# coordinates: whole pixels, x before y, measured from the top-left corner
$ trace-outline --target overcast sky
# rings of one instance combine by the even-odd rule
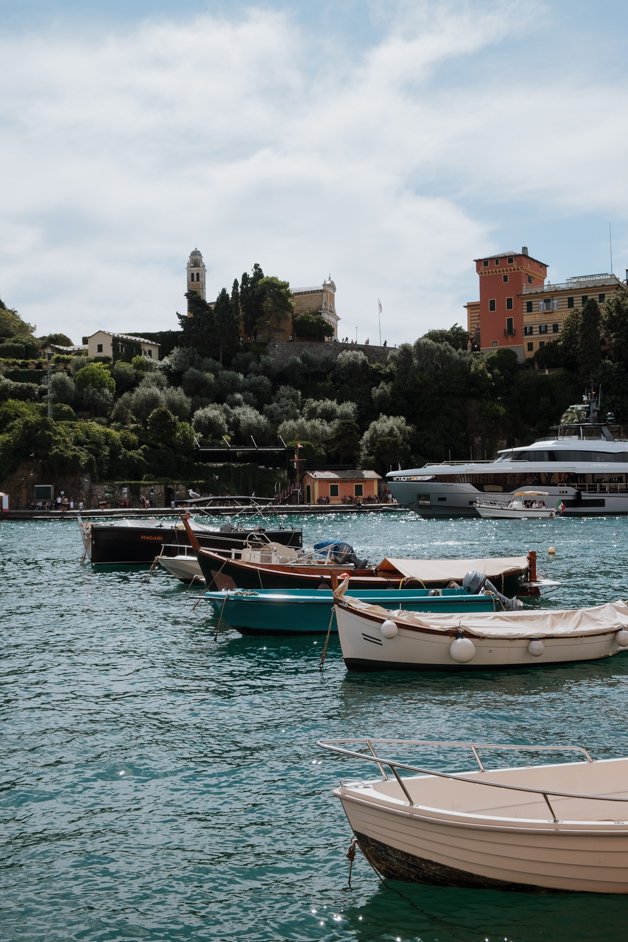
[[[464,303],[479,296],[473,258],[529,247],[530,254],[548,264],[550,281],[612,270],[623,279],[628,262],[628,6],[621,0],[280,0],[252,4],[238,0],[0,0],[0,195],[0,298],[43,334],[63,331],[75,342],[98,329],[138,332],[179,328],[176,313],[185,311],[185,267],[190,251],[197,246],[205,257],[209,300],[257,263],[295,288],[320,284],[329,274],[336,281],[340,337],[411,343],[430,329],[466,324]]]

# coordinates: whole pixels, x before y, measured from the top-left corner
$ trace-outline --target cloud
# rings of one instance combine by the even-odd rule
[[[155,18],[105,31],[25,33],[0,39],[3,67],[0,121],[3,137],[3,230],[0,236],[1,297],[44,333],[61,329],[75,339],[99,329],[127,330],[176,329],[175,311],[184,309],[185,265],[191,248],[200,247],[208,267],[208,295],[213,296],[257,262],[295,287],[319,283],[330,273],[336,282],[341,335],[378,338],[377,297],[382,298],[387,342],[412,341],[429,329],[464,322],[463,304],[476,295],[473,258],[499,249],[500,215],[535,200],[564,214],[607,210],[624,190],[625,143],[618,120],[626,86],[574,83],[573,67],[537,75],[516,74],[525,35],[538,28],[539,4],[442,2],[372,5],[373,33],[368,42],[350,42],[347,33],[322,33],[290,11],[238,7],[232,17],[210,14]],[[512,78],[502,57],[506,46],[512,49]],[[601,169],[595,186],[590,185],[593,166]],[[493,57],[499,67],[494,73],[485,63]]]

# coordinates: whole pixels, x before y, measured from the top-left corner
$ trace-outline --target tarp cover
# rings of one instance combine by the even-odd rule
[[[516,557],[473,559],[436,559],[436,560],[397,558],[386,557],[379,564],[377,569],[388,572],[397,572],[406,578],[411,578],[426,582],[454,580],[461,581],[467,573],[472,570],[480,571],[490,579],[495,580],[503,576],[527,571],[529,564],[527,556]]]
[[[504,612],[427,614],[410,612],[391,612],[376,606],[370,606],[348,598],[348,606],[363,611],[369,610],[383,619],[393,618],[399,627],[436,630],[459,629],[472,636],[491,638],[539,638],[581,636],[628,628],[628,603],[622,600],[593,607],[569,610],[530,609]]]

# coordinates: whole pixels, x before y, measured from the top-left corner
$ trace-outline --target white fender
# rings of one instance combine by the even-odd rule
[[[472,660],[476,652],[475,646],[470,638],[459,636],[450,644],[450,654],[453,659],[460,663],[466,663]]]
[[[381,633],[385,639],[391,639],[395,638],[398,633],[398,627],[396,623],[390,619],[386,619],[381,626]]]
[[[544,642],[540,639],[532,639],[528,645],[528,652],[533,656],[537,657],[541,656],[544,652]]]

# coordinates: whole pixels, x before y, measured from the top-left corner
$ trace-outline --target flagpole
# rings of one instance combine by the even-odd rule
[[[378,313],[379,335],[379,346],[381,347],[382,343],[381,334],[381,317],[382,307],[381,302],[378,298]]]

